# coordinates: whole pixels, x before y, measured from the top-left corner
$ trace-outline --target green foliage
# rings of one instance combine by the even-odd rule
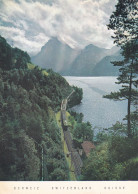
[[[104,143],[102,144],[96,148],[96,150],[91,152],[89,157],[85,160],[82,170],[82,180],[109,180],[110,178],[110,165],[108,159],[108,154],[107,149],[108,151],[108,144],[106,143]]]
[[[125,135],[124,131],[125,127],[120,123],[116,123],[112,128],[108,129],[108,133],[104,132],[100,132],[97,136],[96,141],[97,145],[96,147],[85,160],[84,163],[82,170],[82,180],[137,180],[138,176],[137,177],[138,163],[138,158],[137,160],[138,154],[137,152],[138,148],[138,137],[134,136],[133,138],[129,138]]]
[[[81,147],[81,143],[84,143],[82,142],[86,140],[88,141],[92,141],[93,139],[93,132],[91,124],[88,122],[86,123],[82,122],[80,123],[76,123],[76,124],[73,131],[73,135],[74,143],[76,147]]]
[[[116,9],[112,14],[110,17],[110,22],[108,26],[109,29],[113,29],[115,32],[114,31],[115,36],[112,38],[114,38],[116,43],[121,45],[125,43],[131,39],[135,39],[137,36],[137,32],[138,28],[137,23],[137,16],[136,18],[137,12],[137,1],[133,0],[135,1],[124,0],[120,0],[117,2]]]
[[[58,143],[57,143],[50,137],[45,137],[46,144],[45,142],[44,145],[44,151],[46,154],[45,164],[47,169],[47,177],[45,177],[45,180],[54,181],[58,180],[62,181],[65,180],[69,180],[69,175],[67,164],[65,160],[65,159],[62,148],[61,141],[59,138]],[[58,171],[58,173],[56,176],[55,172]]]
[[[0,36],[0,68],[2,68],[4,70],[9,70],[15,68],[27,68],[27,63],[30,63],[30,59],[29,55],[25,52],[17,48],[13,48],[8,44],[4,38]]]
[[[108,129],[107,128],[108,134],[106,134],[110,137],[115,136],[121,136],[122,138],[122,136],[126,137],[127,136],[127,132],[126,125],[124,125],[121,123],[117,121],[113,126]]]
[[[15,123],[13,123],[9,122],[6,129],[6,125],[5,128],[6,132],[4,133],[0,142],[0,148],[1,146],[0,153],[1,157],[0,158],[0,168],[3,173],[4,174],[0,174],[0,180],[5,180],[3,181],[12,180],[39,180],[40,178],[40,160],[37,155],[37,151],[35,147],[34,141],[27,136],[24,131],[21,131],[21,130],[17,132],[17,128],[15,127]]]
[[[82,149],[81,144],[85,141],[93,141],[93,130],[91,125],[90,122],[83,122],[83,114],[81,113],[77,113],[73,111],[69,111],[70,113],[70,117],[69,115],[68,120],[70,124],[69,129],[72,135],[73,139],[73,141],[75,148],[79,148]]]
[[[125,165],[125,170],[126,170],[123,177],[124,180],[138,180],[138,157],[134,157],[136,158],[133,158],[127,161]]]
[[[66,163],[64,156],[61,152],[62,148],[61,146],[60,131],[56,123],[54,118],[54,114],[50,115],[52,104],[52,100],[48,97],[45,89],[48,85],[43,85],[43,77],[41,77],[41,70],[35,69],[30,72],[30,70],[26,69],[19,70],[15,69],[16,70],[4,71],[0,71],[1,82],[0,105],[0,136],[4,137],[4,141],[0,140],[1,147],[0,151],[2,156],[0,162],[0,168],[2,172],[0,176],[0,180],[41,180],[41,147],[37,144],[41,145],[43,141],[43,147],[45,147],[44,176],[45,180],[55,180],[50,178],[50,174],[55,170],[55,168],[51,172],[47,165],[47,158],[52,159],[55,152],[55,147],[60,154],[60,158],[58,155],[54,155],[54,158],[58,160],[62,165],[59,166],[60,170],[66,172],[66,176],[61,176],[66,180],[68,179],[68,175]],[[48,152],[49,146],[52,148],[48,156]],[[25,78],[29,79],[27,86],[26,84],[26,80]],[[23,131],[24,136],[19,132]],[[5,151],[5,145],[8,149]],[[10,134],[9,140],[8,138],[8,134]],[[25,143],[23,142],[25,137]],[[30,144],[32,141],[33,145]],[[22,147],[19,145],[22,144]],[[16,141],[18,142],[16,145]],[[3,143],[5,143],[4,147]]]
[[[82,113],[78,113],[73,111],[69,111],[71,115],[72,115],[76,122],[77,121],[79,123],[81,123],[83,119],[83,114]]]
[[[138,157],[134,157],[136,158],[132,158],[122,163],[116,163],[112,171],[112,180],[138,180]]]
[[[74,86],[72,87],[74,91],[74,92],[71,96],[68,103],[69,107],[72,107],[78,104],[80,104],[83,97],[83,93],[82,89]]]
[[[57,166],[51,174],[50,179],[51,180],[59,181],[66,180],[67,180],[67,172],[63,170],[62,171],[62,167],[61,169],[60,166],[61,165]]]
[[[109,143],[108,142],[104,143],[102,143],[98,146],[97,146],[96,150],[93,150],[90,155],[85,161],[82,170],[82,180],[137,180],[138,176],[137,175],[138,166],[137,153],[138,145],[137,143],[138,139],[134,139],[130,143],[128,138],[120,137],[115,137],[117,138],[112,137]]]
[[[28,70],[29,69],[34,69],[35,67],[35,65],[31,63],[27,63]]]
[[[0,180],[13,180],[17,181],[22,180],[22,181],[26,180],[30,181],[35,180],[42,180],[42,146],[45,154],[43,155],[44,161],[44,180],[68,180],[68,169],[63,151],[60,130],[57,124],[54,111],[60,110],[61,101],[69,95],[73,88],[68,84],[64,78],[50,70],[47,71],[36,66],[31,65],[30,58],[28,54],[16,48],[11,48],[4,38],[0,37],[0,138]],[[77,96],[80,90],[76,88],[76,94]]]
[[[75,138],[80,139],[82,139],[82,141],[87,140],[92,140],[92,132],[90,123],[86,122],[88,123],[82,123],[84,122],[80,123],[77,123],[74,130],[73,134]]]
[[[138,137],[138,124],[137,126],[138,122],[138,112],[136,111],[131,112],[131,116],[130,114],[131,120],[131,125],[132,135]]]
[[[132,157],[134,157],[137,153],[138,145],[137,140],[138,140],[137,138],[129,139],[125,137],[117,136],[112,136],[109,142],[109,149],[110,155],[112,159],[113,164],[115,162],[116,164],[116,162],[118,163],[123,162],[127,160]]]
[[[124,174],[126,170],[124,163],[116,163],[114,166],[113,170],[112,168],[112,180],[125,180],[123,179],[124,175]]]
[[[12,64],[12,61],[11,48],[9,44],[7,44],[6,40],[2,37],[0,35],[0,67],[3,69],[10,69]]]
[[[116,10],[112,13],[108,27],[114,31],[115,36],[113,37],[115,40],[114,42],[119,46],[121,46],[123,59],[122,61],[115,61],[113,62],[114,66],[118,66],[120,74],[119,75],[117,84],[121,84],[122,88],[117,92],[113,92],[109,95],[103,96],[110,99],[119,100],[127,99],[128,103],[127,112],[127,133],[128,137],[132,137],[134,135],[134,131],[132,130],[131,119],[131,106],[132,104],[136,104],[138,93],[136,89],[138,81],[137,78],[138,70],[137,66],[138,52],[137,54],[138,40],[137,31],[138,29],[136,13],[137,15],[137,2],[135,1],[123,0],[125,1],[119,0],[116,6]]]
[[[98,144],[103,142],[107,140],[108,140],[108,134],[103,131],[101,132],[99,132],[96,136],[96,143]]]

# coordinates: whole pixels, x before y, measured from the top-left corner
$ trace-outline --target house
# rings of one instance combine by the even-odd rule
[[[89,155],[91,150],[95,148],[95,145],[90,141],[84,141],[81,145],[86,156],[88,157],[88,155]]]

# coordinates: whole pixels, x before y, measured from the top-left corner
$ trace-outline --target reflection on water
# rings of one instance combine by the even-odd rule
[[[79,77],[65,76],[66,80],[68,81],[70,85],[74,85],[82,88],[83,90],[83,99],[81,104],[74,107],[73,106],[73,110],[80,113],[81,111],[84,115],[84,121],[89,121],[92,125],[92,126],[100,129],[105,128],[111,127],[112,125],[116,123],[116,121],[124,122],[123,119],[127,113],[127,102],[125,101],[115,101],[103,98],[102,96],[111,92],[116,91],[120,88],[120,85],[116,84],[115,85],[116,77]]]

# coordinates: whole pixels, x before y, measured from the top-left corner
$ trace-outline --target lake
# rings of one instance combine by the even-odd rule
[[[116,77],[82,77],[64,76],[70,85],[73,85],[79,87],[83,89],[83,96],[82,103],[74,107],[73,106],[73,110],[79,113],[82,112],[84,115],[84,120],[85,122],[89,121],[92,124],[93,128],[99,129],[108,128],[110,127],[118,121],[120,122],[124,122],[123,119],[127,113],[127,101],[115,101],[103,98],[103,95],[109,94],[112,91],[117,91],[120,87],[120,85],[114,83],[117,81]]]

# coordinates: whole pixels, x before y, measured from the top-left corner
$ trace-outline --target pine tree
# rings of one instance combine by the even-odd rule
[[[138,46],[138,37],[137,33],[138,29],[137,4],[136,0],[118,0],[118,2],[116,6],[116,9],[111,16],[108,28],[114,30],[114,32],[115,36],[113,36],[114,40],[114,43],[121,47],[121,53],[123,57],[123,61],[117,61],[113,62],[114,66],[118,66],[120,67],[119,71],[120,73],[118,77],[118,82],[115,83],[120,84],[122,85],[121,89],[117,92],[113,92],[109,95],[104,96],[104,97],[116,100],[122,100],[127,99],[128,103],[127,112],[127,133],[128,137],[132,137],[131,118],[131,105],[134,104],[136,105],[138,91],[136,90],[138,81],[137,76],[138,72],[138,68],[137,64],[138,54],[137,50]]]

